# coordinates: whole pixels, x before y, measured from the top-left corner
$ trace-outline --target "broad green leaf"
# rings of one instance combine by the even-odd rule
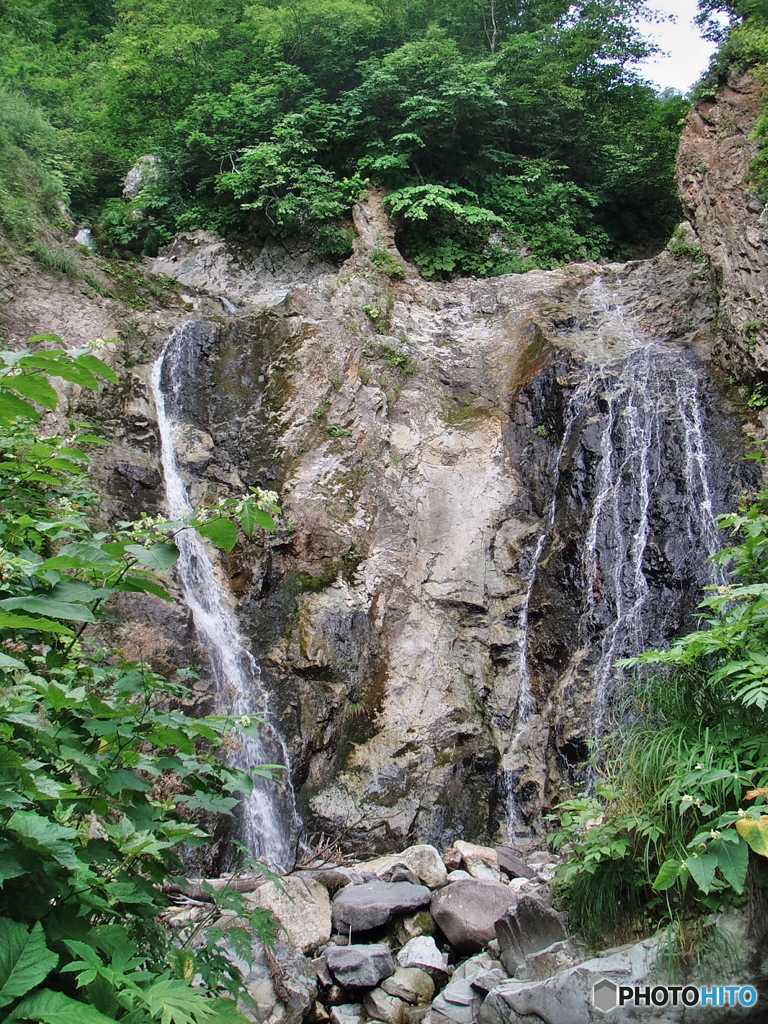
[[[657,890],[665,890],[671,887],[679,878],[681,867],[680,861],[676,859],[668,859],[662,865],[653,884],[653,888]]]
[[[704,893],[709,893],[718,863],[717,858],[713,855],[706,853],[701,855],[697,854],[693,854],[684,862],[690,873],[692,878]]]
[[[26,874],[26,870],[15,857],[4,851],[0,853],[0,887],[6,881]]]
[[[109,773],[104,780],[103,784],[106,791],[113,795],[123,791],[147,792],[152,789],[151,784],[128,770],[124,769],[118,769]]]
[[[125,550],[133,556],[140,565],[159,570],[171,568],[178,560],[179,552],[175,545],[164,543],[156,543],[149,547],[129,543]]]
[[[24,663],[4,653],[0,652],[0,668],[19,668],[26,669],[27,667]]]
[[[720,840],[710,841],[706,850],[716,856],[719,869],[723,877],[737,893],[743,893],[749,862],[749,851],[746,841],[740,839],[738,843]]]
[[[172,595],[155,581],[147,577],[135,574],[130,574],[114,586],[115,590],[137,593],[148,593],[158,597],[166,601],[173,601]]]
[[[213,1019],[221,1024],[249,1024],[250,1019],[241,1014],[233,1000],[221,997],[212,1001],[213,1013]]]
[[[59,622],[43,618],[34,618],[9,612],[0,613],[0,628],[23,629],[31,629],[46,633],[58,633],[64,635],[73,635],[73,631]]]
[[[4,389],[0,389],[0,422],[4,425],[12,425],[17,419],[22,417],[37,421],[41,419],[40,415],[34,407],[29,403],[19,398],[15,395]]]
[[[747,817],[739,819],[735,822],[735,827],[740,836],[744,839],[752,850],[763,857],[768,857],[768,815],[761,815],[758,819]]]
[[[212,543],[228,552],[232,550],[237,542],[238,538],[238,530],[236,525],[231,520],[220,518],[211,521],[203,525],[196,527],[198,533],[202,536],[212,541]]]
[[[37,353],[19,361],[19,365],[44,369],[48,374],[94,390],[98,390],[99,384],[97,377],[86,366],[80,365],[79,361],[73,361],[63,357],[51,359],[41,353]]]
[[[97,435],[91,434],[80,434],[75,437],[76,443],[81,444],[109,445],[109,441]]]
[[[210,1000],[205,999],[202,994],[183,981],[166,977],[162,977],[143,992],[143,999],[151,1015],[160,1019],[161,1024],[199,1024],[200,1020],[214,1016],[213,1005]]]
[[[93,354],[85,354],[77,358],[77,363],[85,367],[94,374],[115,384],[119,383],[119,378],[111,367]]]
[[[243,504],[241,514],[241,521],[243,529],[247,536],[251,536],[258,525],[268,530],[273,531],[275,527],[275,523],[273,517],[258,507],[254,499],[247,499]]]
[[[74,542],[65,546],[57,555],[43,562],[39,569],[43,570],[65,568],[85,569],[94,566],[100,567],[117,565],[118,563],[111,553],[96,545],[83,542]]]
[[[110,596],[113,591],[91,586],[84,581],[65,579],[57,583],[51,590],[51,597],[57,600],[65,602],[88,603]]]
[[[47,947],[42,925],[38,921],[29,933],[25,925],[0,917],[0,1007],[7,1005],[16,998],[24,995],[37,986],[58,965],[58,956]]]
[[[7,1019],[6,1024],[13,1024],[17,1021],[38,1021],[44,1024],[114,1024],[114,1018],[107,1017],[94,1007],[73,999],[61,992],[45,989],[31,995],[15,1008]]]
[[[56,391],[44,376],[40,374],[24,374],[4,377],[2,382],[4,387],[8,387],[18,394],[25,398],[30,399],[50,410],[55,410],[58,405],[59,397]]]
[[[30,596],[23,597],[0,599],[0,608],[12,610],[18,609],[32,613],[57,617],[62,619],[89,622],[95,621],[93,614],[86,604],[78,603],[67,603],[46,597]]]
[[[79,863],[71,842],[77,837],[77,830],[60,825],[33,811],[16,810],[7,823],[5,828],[14,834],[21,844],[31,850],[49,855],[65,867],[76,869]]]

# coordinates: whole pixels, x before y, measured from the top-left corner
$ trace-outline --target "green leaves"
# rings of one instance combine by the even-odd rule
[[[59,957],[47,948],[42,926],[38,921],[30,932],[23,924],[0,917],[0,1007],[6,1006],[19,996],[23,996],[41,983],[57,965]]]
[[[233,549],[238,539],[238,532],[237,527],[231,520],[223,518],[217,518],[196,527],[198,534],[210,540],[217,546],[228,552]]]

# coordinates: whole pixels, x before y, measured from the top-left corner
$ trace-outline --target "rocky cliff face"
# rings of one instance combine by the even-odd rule
[[[719,293],[719,340],[716,356],[740,379],[754,380],[756,374],[768,372],[768,334],[765,305],[768,300],[768,261],[765,256],[768,239],[768,221],[763,202],[750,187],[750,166],[758,149],[752,137],[765,92],[765,84],[751,75],[731,71],[727,82],[712,100],[699,102],[689,117],[682,139],[678,161],[677,176],[684,209],[701,243]]]
[[[52,328],[73,342],[84,329],[66,310],[80,302],[91,333],[120,335],[112,353],[124,380],[97,407],[71,400],[106,423],[116,443],[98,472],[109,516],[164,507],[149,375],[165,336],[185,317],[214,323],[190,355],[191,370],[180,411],[179,463],[195,502],[258,485],[280,489],[285,518],[274,536],[241,544],[222,563],[239,621],[261,666],[275,720],[288,745],[300,813],[310,831],[331,832],[350,844],[394,849],[412,838],[446,845],[456,837],[530,836],[567,781],[583,776],[590,745],[610,715],[620,681],[612,667],[617,658],[664,640],[689,624],[714,543],[712,523],[737,484],[738,433],[702,363],[715,353],[742,366],[763,356],[747,313],[763,297],[760,212],[742,182],[750,145],[743,119],[754,116],[757,86],[741,80],[692,116],[683,144],[680,174],[686,206],[720,282],[720,308],[705,264],[665,253],[655,260],[605,267],[589,264],[482,281],[424,282],[400,262],[389,225],[376,201],[356,211],[359,251],[337,274],[286,252],[235,253],[202,232],[179,240],[150,270],[174,276],[181,289],[175,307],[161,302],[124,323],[119,303],[53,289],[44,304],[20,275],[7,322],[12,341],[41,329],[41,317],[54,310]],[[172,611],[148,598],[122,609],[122,643],[167,667],[204,659],[183,606]],[[745,344],[726,351],[727,338],[738,336]]]
[[[212,485],[237,490],[250,484],[280,488],[286,521],[264,545],[239,548],[225,561],[243,624],[272,695],[272,706],[290,749],[300,812],[309,827],[383,848],[412,837],[444,843],[458,836],[498,836],[509,827],[528,835],[560,790],[563,776],[577,774],[611,701],[610,668],[617,657],[681,629],[697,600],[712,520],[731,483],[726,471],[695,480],[695,465],[721,462],[725,424],[693,349],[706,349],[714,310],[704,267],[666,254],[655,261],[603,268],[592,264],[491,280],[432,284],[413,277],[392,281],[361,250],[343,270],[302,284],[231,270],[230,256],[204,236],[181,241],[155,268],[176,273],[190,290],[212,280],[242,306],[196,354],[186,402],[182,461],[199,500]],[[695,400],[688,422],[679,417],[685,381]],[[711,523],[691,519],[691,504],[707,505]],[[376,209],[365,215],[384,226]]]

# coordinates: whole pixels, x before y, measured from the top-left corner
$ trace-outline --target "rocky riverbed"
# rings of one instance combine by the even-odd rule
[[[668,949],[658,937],[595,953],[568,932],[567,917],[552,905],[556,858],[542,850],[521,858],[509,847],[487,847],[459,841],[441,854],[433,845],[418,844],[399,853],[342,866],[328,863],[287,874],[278,882],[253,879],[244,898],[247,907],[269,909],[281,924],[278,940],[269,949],[254,935],[252,965],[238,957],[249,999],[241,1002],[241,1010],[257,1024],[369,1024],[581,1024],[604,1019],[606,988],[636,985],[656,990],[670,982]],[[719,920],[718,933],[734,943],[730,961],[703,962],[696,977],[672,979],[680,986],[717,985],[754,986],[760,956],[749,942],[743,913]],[[706,1006],[686,1006],[678,999],[679,1005],[624,1005],[607,1019],[688,1024],[697,1021],[764,1021],[764,1012],[751,1007],[718,1007],[716,1018]],[[181,936],[211,918],[210,904],[187,897],[183,907],[166,914],[167,924]],[[233,912],[214,922],[226,928],[244,924]]]

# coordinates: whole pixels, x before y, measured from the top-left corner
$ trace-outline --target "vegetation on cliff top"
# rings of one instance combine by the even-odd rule
[[[426,275],[460,273],[488,274],[569,260],[641,252],[665,239],[680,214],[671,172],[686,102],[678,95],[657,96],[632,69],[649,47],[630,25],[646,0],[463,0],[446,6],[430,0],[190,0],[183,4],[149,0],[139,5],[126,0],[7,0],[0,11],[0,83],[5,88],[0,126],[0,219],[5,230],[23,237],[38,206],[54,214],[56,199],[66,199],[77,217],[97,227],[101,246],[118,254],[156,251],[177,230],[205,227],[227,234],[304,238],[321,256],[344,257],[350,249],[344,218],[368,181],[391,192],[390,207],[400,226],[400,244]],[[123,175],[138,157],[149,152],[159,157],[158,172],[147,176],[140,196],[128,203],[120,195]]]

